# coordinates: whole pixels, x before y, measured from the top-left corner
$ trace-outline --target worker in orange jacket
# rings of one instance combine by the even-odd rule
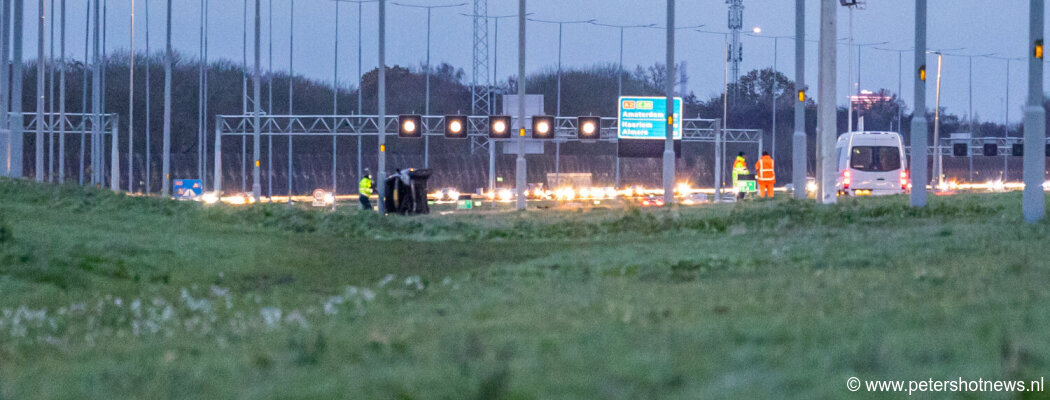
[[[774,195],[773,191],[775,183],[774,161],[769,154],[770,153],[763,151],[760,159],[756,163],[755,167],[757,171],[757,181],[759,196],[772,198]]]

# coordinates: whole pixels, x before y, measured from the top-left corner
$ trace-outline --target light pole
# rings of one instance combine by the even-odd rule
[[[525,65],[526,57],[526,0],[519,0],[518,22],[519,26],[518,35],[518,111],[520,132],[517,140],[518,144],[515,168],[515,181],[516,209],[523,212],[526,208],[526,200],[525,196],[527,165],[524,154],[525,138],[525,107],[526,85]]]
[[[666,111],[666,128],[665,143],[663,155],[663,171],[664,207],[673,207],[674,203],[675,158],[673,142],[675,118],[674,109],[675,94],[674,89],[675,53],[675,0],[667,0],[667,24],[666,35],[667,39],[666,56],[666,101],[665,105]]]
[[[631,25],[621,25],[592,22],[592,24],[599,26],[615,28],[619,30],[619,47],[618,70],[617,77],[618,99],[623,96],[623,76],[625,75],[624,62],[624,36],[626,29],[641,28],[654,28],[657,24]],[[620,158],[617,151],[615,166],[615,187],[620,187]]]
[[[66,79],[65,50],[66,28],[66,0],[61,0],[60,11],[60,17],[62,22],[60,28],[60,54],[59,65],[60,71],[59,98],[59,119],[60,123],[59,140],[59,158],[58,162],[59,166],[59,183],[64,183],[65,177],[65,124],[61,122],[65,121],[66,105]]]
[[[937,72],[935,92],[935,108],[933,145],[934,149],[934,179],[933,183],[935,191],[939,187],[943,179],[943,168],[942,164],[943,160],[940,150],[939,134],[940,122],[940,106],[942,75],[942,63],[944,50],[939,50],[935,51],[927,51],[927,53],[937,54]],[[954,50],[961,50],[959,49],[951,49]]]
[[[378,165],[376,178],[380,183],[378,186],[379,191],[378,210],[381,215],[386,213],[386,208],[384,198],[386,194],[386,185],[384,184],[386,176],[386,147],[385,143],[386,96],[385,48],[386,34],[386,4],[385,0],[379,0],[378,9],[378,16],[379,20],[378,27],[378,121]]]
[[[164,63],[164,97],[162,157],[162,197],[168,197],[170,194],[170,173],[171,133],[171,105],[172,73],[173,51],[171,42],[172,36],[172,0],[167,0],[166,12],[166,41]]]
[[[255,0],[254,47],[253,90],[254,107],[253,118],[254,125],[253,146],[252,195],[253,199],[258,203],[261,193],[261,184],[260,180],[261,176],[260,146],[261,136],[261,98],[260,75],[261,51],[261,0]]]
[[[394,2],[392,4],[404,7],[415,8],[421,8],[426,9],[427,14],[426,33],[426,50],[425,73],[425,109],[424,114],[430,116],[430,95],[431,57],[430,45],[431,43],[431,18],[432,10],[436,8],[452,8],[466,5],[468,3],[462,3],[442,5],[413,5]],[[429,169],[429,135],[424,135],[424,167]]]
[[[12,20],[11,15],[11,0],[0,0],[0,19],[2,19],[2,29],[0,29],[0,92],[6,95],[0,95],[0,129],[7,129],[11,127],[8,124],[9,96],[5,94],[10,93],[9,77],[10,67],[9,59],[10,25]],[[8,176],[10,165],[11,152],[9,150],[10,139],[5,139],[0,145],[0,160],[2,160],[2,165],[0,165],[0,173],[4,176]]]
[[[771,139],[771,154],[773,159],[776,160],[776,138],[777,106],[776,102],[778,97],[777,86],[778,43],[779,39],[793,39],[793,37],[787,36],[765,36],[761,35],[761,28],[756,27],[753,34],[749,34],[748,36],[759,38],[768,38],[773,40],[773,61],[771,94],[772,110]]]
[[[1028,57],[1029,64],[1027,104],[1025,108],[1023,177],[1025,185],[1023,196],[1023,213],[1026,221],[1032,224],[1042,220],[1045,214],[1045,195],[1043,186],[1046,176],[1044,146],[1046,142],[1046,126],[1043,102],[1044,10],[1044,0],[1030,0],[1029,43],[1030,49]]]
[[[570,21],[550,20],[537,19],[529,18],[530,21],[545,23],[558,24],[558,45],[557,68],[557,89],[556,112],[557,117],[561,116],[562,68],[562,49],[563,27],[566,24],[593,24],[596,20],[574,20]],[[555,178],[554,187],[558,188],[560,179],[560,142],[555,135],[554,143],[555,145]],[[520,123],[524,127],[524,119]]]
[[[35,177],[37,182],[42,182],[44,174],[44,126],[45,122],[44,118],[45,100],[45,45],[45,36],[46,14],[45,4],[47,0],[39,0],[39,6],[37,60],[37,75],[36,112],[37,116],[36,133],[36,166]],[[20,36],[16,40],[23,40]]]
[[[294,19],[295,1],[291,0],[289,10],[289,68],[288,91],[288,115],[294,115]],[[288,205],[292,205],[293,185],[293,135],[288,135],[287,184]]]
[[[150,164],[151,158],[151,131],[150,133],[151,109],[150,97],[151,76],[150,71],[152,68],[150,48],[150,0],[145,0],[145,48],[146,58],[145,81],[145,158],[144,166],[145,171],[145,185],[144,192],[147,194],[151,193],[151,176],[150,178],[151,168]]]
[[[932,52],[937,55],[937,73],[935,91],[935,105],[934,128],[933,146],[934,150],[934,178],[933,185],[935,192],[942,181],[941,161],[939,137],[940,117],[941,78],[943,53],[937,51]]]
[[[555,110],[554,114],[562,118],[562,31],[565,24],[573,24],[594,23],[596,20],[571,20],[567,21],[555,20],[547,20],[531,18],[527,19],[533,22],[538,22],[554,24],[558,25],[558,105]]]
[[[837,171],[835,153],[835,143],[837,134],[836,77],[835,73],[837,69],[836,54],[836,40],[837,24],[836,5],[834,0],[822,0],[821,3],[819,69],[819,135],[818,146],[822,155],[822,164],[820,168],[820,189],[819,198],[823,204],[833,204],[837,202],[835,187],[835,175]]]
[[[925,116],[926,45],[926,30],[927,8],[926,0],[916,0],[915,25],[914,65],[915,69],[914,100],[914,108],[911,126],[911,176],[912,186],[910,201],[912,207],[925,207],[927,203],[927,195],[926,184],[928,180],[927,173],[927,124]]]
[[[807,197],[806,187],[807,183],[807,144],[805,126],[805,40],[805,0],[796,0],[796,17],[795,26],[796,30],[795,45],[795,83],[798,97],[794,107],[794,129],[792,145],[792,183],[794,191],[794,197],[801,200]]]
[[[356,3],[358,7],[358,31],[357,64],[358,86],[358,91],[357,114],[362,116],[363,112],[363,92],[362,85],[363,81],[362,58],[362,48],[363,4],[375,2],[379,0],[335,0],[350,3]],[[358,180],[362,177],[362,135],[357,135],[357,172],[356,176]],[[291,141],[291,136],[288,140]]]
[[[135,50],[134,52],[135,14],[134,10],[135,4],[135,0],[131,0],[130,21],[129,62],[129,97],[128,134],[129,138],[128,143],[129,152],[128,157],[128,189],[129,193],[134,193],[134,173],[133,175],[134,150],[134,81]]]

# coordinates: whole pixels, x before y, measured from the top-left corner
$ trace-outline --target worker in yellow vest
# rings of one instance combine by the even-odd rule
[[[372,193],[374,185],[370,174],[370,170],[366,168],[364,171],[364,175],[359,182],[359,198],[361,209],[371,211],[372,209],[369,198]]]
[[[738,177],[741,175],[747,175],[750,173],[748,169],[746,160],[744,152],[740,152],[736,158],[733,165],[732,174],[732,181],[734,190],[737,190],[737,195],[739,199],[743,199],[745,194],[743,191],[738,190]]]
[[[757,177],[757,182],[759,197],[774,197],[773,190],[775,183],[774,161],[767,151],[763,151],[760,160],[756,163]]]

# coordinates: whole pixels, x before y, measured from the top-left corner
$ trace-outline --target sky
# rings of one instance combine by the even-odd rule
[[[338,81],[344,85],[354,85],[358,75],[358,41],[362,44],[361,64],[366,72],[378,64],[378,4],[363,3],[362,24],[358,24],[358,4],[340,3],[338,15],[333,0],[262,0],[262,61],[264,70],[272,63],[274,70],[288,71],[290,44],[294,44],[294,73],[329,82],[335,80],[336,29],[338,25]],[[971,93],[971,57],[995,53],[995,57],[1024,58],[1027,50],[1028,2],[1023,0],[929,0],[928,48],[946,50],[943,60],[941,106],[960,116],[969,116]],[[902,90],[906,104],[912,104],[914,0],[874,0],[852,13],[856,44],[886,43],[862,48],[855,57],[854,79],[862,90],[888,89],[896,94],[903,70]],[[744,0],[744,32],[760,26],[762,33],[744,35],[742,73],[758,68],[771,68],[776,60],[776,69],[794,79],[794,0]],[[1011,123],[1020,122],[1026,93],[1027,63],[992,58],[972,57],[972,108],[980,120],[1003,121],[1008,111]],[[527,8],[533,18],[552,20],[590,20],[610,24],[666,24],[666,0],[528,0]],[[471,80],[472,22],[470,17],[473,0],[400,0],[401,4],[436,5],[470,3],[460,7],[433,9],[431,27],[431,64],[446,62],[463,69]],[[676,33],[676,59],[686,62],[690,79],[688,89],[704,99],[722,91],[724,63],[724,36],[684,29]],[[163,49],[165,0],[107,0],[107,51],[126,50],[130,44],[131,2],[135,3],[135,49],[140,52],[146,48],[146,10],[149,6],[149,45],[152,52]],[[403,7],[387,1],[387,65],[420,66],[426,58],[427,10]],[[615,63],[619,57],[619,30],[587,24],[563,25],[562,68],[580,68],[602,63]],[[241,62],[243,53],[244,0],[208,0],[209,59],[225,58]],[[624,63],[629,70],[666,61],[664,29],[630,29],[625,32]],[[529,73],[556,67],[558,58],[558,24],[531,22],[527,24],[526,66]],[[174,0],[173,5],[173,45],[178,51],[195,56],[199,54],[201,0]],[[677,26],[704,25],[703,30],[726,33],[728,8],[723,0],[677,0]],[[494,22],[489,22],[490,52],[501,81],[517,72],[517,18],[499,19],[497,37]],[[84,59],[86,0],[67,2],[67,55],[75,59]],[[819,1],[809,0],[806,9],[806,79],[813,97],[816,93]],[[26,59],[36,58],[38,1],[26,0]],[[846,105],[849,85],[848,46],[838,46],[837,91],[840,105]],[[518,0],[488,0],[489,16],[517,14]],[[928,107],[934,107],[936,55],[928,57]],[[838,6],[838,38],[849,37],[849,10]]]

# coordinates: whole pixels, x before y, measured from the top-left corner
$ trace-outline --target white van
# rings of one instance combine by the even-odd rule
[[[837,194],[847,196],[870,195],[888,195],[906,193],[909,188],[909,179],[903,142],[900,134],[895,132],[864,131],[844,133],[838,139],[836,147],[838,158],[838,173],[836,181]]]

